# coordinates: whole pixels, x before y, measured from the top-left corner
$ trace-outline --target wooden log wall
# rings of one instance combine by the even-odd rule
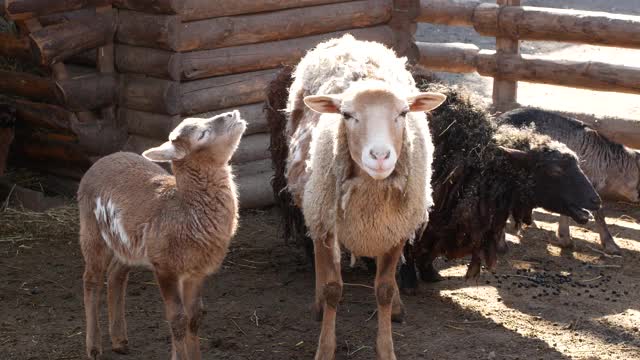
[[[273,172],[269,159],[267,125],[263,111],[266,88],[281,66],[294,64],[310,49],[322,41],[349,33],[360,39],[377,41],[399,48],[399,43],[410,45],[411,30],[400,40],[398,34],[399,19],[394,26],[390,19],[405,10],[393,0],[268,0],[264,1],[150,0],[115,0],[115,6],[119,8],[115,50],[115,63],[120,76],[118,119],[127,125],[129,137],[123,149],[139,153],[166,140],[169,132],[186,117],[208,117],[237,108],[249,125],[232,162],[236,170],[242,208],[262,207],[274,203],[269,184]],[[414,6],[412,16],[417,16],[418,8]]]
[[[0,93],[8,97],[16,113],[16,137],[12,147],[12,158],[17,164],[41,169],[48,173],[78,181],[83,172],[91,165],[91,161],[119,149],[126,140],[126,129],[119,125],[115,116],[119,80],[115,71],[112,45],[116,27],[116,10],[111,7],[111,0],[5,0],[2,4],[2,15],[17,25],[19,34],[0,33],[0,56],[12,58],[26,70],[18,71],[0,70]],[[82,60],[83,66],[70,65],[73,58]]]

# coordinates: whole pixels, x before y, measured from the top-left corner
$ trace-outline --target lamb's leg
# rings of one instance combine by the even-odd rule
[[[620,255],[621,251],[620,247],[616,244],[613,238],[608,229],[608,227],[605,221],[605,217],[604,212],[602,208],[601,208],[595,212],[594,216],[600,237],[601,244],[605,252],[609,254]]]
[[[109,329],[113,351],[117,353],[124,354],[129,353],[126,322],[125,315],[125,298],[128,279],[128,275],[130,271],[130,267],[122,263],[115,258],[111,262],[108,273],[107,294],[109,322]]]
[[[497,251],[497,253],[503,255],[507,253],[509,248],[506,239],[506,233],[504,229],[503,229],[500,236],[497,241],[496,245]]]
[[[183,281],[182,289],[182,297],[188,319],[188,330],[186,338],[186,345],[190,360],[200,360],[201,358],[199,337],[198,336],[198,330],[204,315],[204,311],[202,297],[202,289],[205,278],[203,277],[198,277],[196,278],[191,278]]]
[[[185,340],[187,331],[188,321],[181,298],[179,281],[176,275],[168,273],[156,272],[156,277],[165,306],[166,317],[170,325],[172,337],[172,360],[183,360],[188,359],[187,354]]]
[[[99,325],[99,310],[101,291],[103,286],[105,273],[112,256],[111,252],[103,242],[95,221],[90,219],[86,220],[81,218],[80,242],[85,262],[85,268],[83,278],[83,287],[84,303],[86,322],[86,348],[88,359],[98,359],[102,352],[101,337],[101,333]]]
[[[399,296],[395,275],[396,269],[404,244],[392,248],[387,254],[377,257],[377,270],[375,284],[375,291],[378,308],[378,332],[376,346],[377,354],[377,358],[383,360],[396,360],[393,346],[391,316],[392,318],[392,306],[394,302],[394,297]]]
[[[568,249],[573,248],[574,245],[570,235],[569,217],[564,215],[560,215],[559,222],[558,221],[557,240],[552,242],[556,245],[562,248],[566,248]]]
[[[335,358],[336,340],[335,327],[337,307],[342,295],[343,281],[342,283],[340,264],[340,249],[335,236],[331,234],[324,239],[317,239],[314,244],[315,256],[316,284],[316,296],[315,305],[317,309],[322,309],[322,326],[317,351],[315,357],[316,360],[329,360]]]

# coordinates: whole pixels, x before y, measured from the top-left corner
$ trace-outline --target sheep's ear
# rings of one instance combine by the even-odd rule
[[[166,162],[170,161],[179,160],[185,156],[184,152],[175,147],[175,145],[170,142],[166,142],[161,145],[147,150],[142,153],[142,156],[149,160],[156,162]]]
[[[498,146],[498,148],[502,151],[509,157],[515,160],[520,161],[524,161],[528,159],[528,157],[527,152],[511,148],[504,147],[502,146]]]
[[[334,95],[312,95],[304,98],[304,104],[312,110],[319,113],[340,113],[340,108],[341,100],[338,96]]]
[[[446,100],[446,96],[442,94],[438,93],[428,92],[424,92],[417,95],[409,97],[407,100],[409,104],[409,108],[411,112],[423,112],[430,111],[436,108],[442,104]]]

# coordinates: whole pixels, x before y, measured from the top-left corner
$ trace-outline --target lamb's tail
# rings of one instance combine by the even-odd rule
[[[272,163],[275,173],[271,183],[275,198],[283,217],[283,227],[284,237],[287,244],[292,238],[299,245],[304,246],[308,255],[313,255],[313,243],[307,235],[307,231],[301,210],[294,205],[292,195],[287,189],[287,183],[285,175],[288,152],[288,147],[286,135],[287,117],[284,111],[287,105],[288,95],[292,82],[292,67],[284,67],[270,84],[267,90],[267,100],[265,106],[267,121],[271,137],[270,142],[270,148]]]

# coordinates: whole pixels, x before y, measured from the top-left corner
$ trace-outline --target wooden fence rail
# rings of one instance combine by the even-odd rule
[[[640,16],[623,15],[610,13],[525,6],[501,6],[497,4],[483,3],[473,0],[460,1],[446,0],[420,0],[421,11],[416,21],[447,25],[472,26],[480,34],[486,36],[504,36],[521,40],[538,40],[567,42],[630,48],[640,48]]]

